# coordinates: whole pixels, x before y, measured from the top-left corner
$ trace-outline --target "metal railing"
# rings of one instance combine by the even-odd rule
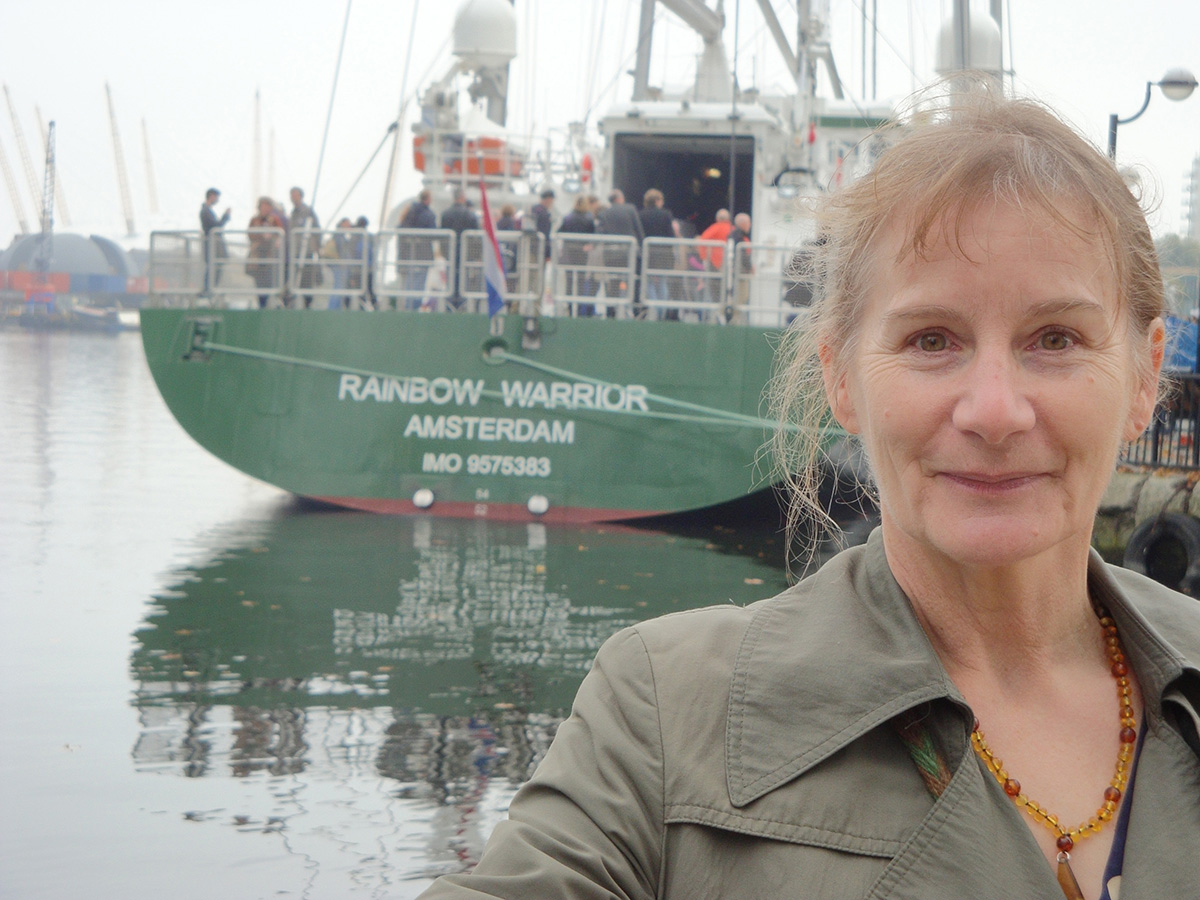
[[[456,234],[449,229],[391,229],[378,232],[375,243],[375,276],[374,293],[380,308],[436,310],[443,308],[453,292],[452,268],[456,257]]]
[[[482,230],[468,230],[459,235],[449,229],[390,229],[373,234],[361,229],[298,229],[290,234],[274,227],[242,230],[213,229],[206,244],[200,232],[153,232],[149,269],[151,304],[410,310],[480,312],[486,311]],[[685,322],[783,327],[804,309],[812,295],[793,276],[795,252],[783,246],[745,242],[736,245],[692,239],[647,238],[640,247],[634,238],[620,235],[553,233],[547,265],[542,234],[535,231],[505,231],[497,234],[506,280],[506,299],[528,315],[539,302],[543,313],[563,316],[642,317]]]
[[[557,314],[587,317],[596,315],[623,318],[633,315],[636,292],[638,246],[635,238],[624,236],[555,233],[551,239],[552,293]]]
[[[505,300],[510,303],[530,303],[541,300],[544,290],[544,236],[538,231],[498,231],[496,235],[505,277]],[[459,237],[460,249],[458,294],[462,302],[457,304],[452,296],[451,305],[461,306],[470,312],[484,312],[487,308],[487,291],[484,273],[484,248],[485,232],[477,229],[464,231]]]
[[[192,231],[156,231],[151,234],[149,246],[148,281],[150,292],[169,305],[180,304],[192,304],[205,292],[205,276],[207,272],[203,233]]]
[[[1173,372],[1169,376],[1173,384],[1167,397],[1157,407],[1150,425],[1139,438],[1126,444],[1121,456],[1121,462],[1128,464],[1194,470],[1200,470],[1200,374],[1189,372]]]
[[[725,245],[719,242],[688,239],[652,238],[644,239],[642,251],[641,300],[652,318],[701,322],[716,321],[722,315],[727,304],[728,270],[724,262]],[[712,261],[720,257],[722,264],[718,267],[713,266]]]

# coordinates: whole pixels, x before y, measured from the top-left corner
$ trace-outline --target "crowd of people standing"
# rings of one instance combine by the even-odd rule
[[[497,232],[532,231],[541,235],[545,262],[551,259],[554,234],[598,236],[595,244],[573,240],[563,246],[558,262],[564,267],[565,290],[569,297],[630,299],[640,314],[645,302],[717,301],[726,242],[750,240],[750,215],[718,210],[714,221],[699,232],[695,221],[676,219],[658,188],[645,191],[640,209],[627,201],[622,190],[614,187],[603,203],[597,195],[578,194],[571,209],[555,226],[555,190],[547,188],[523,214],[512,204],[501,205],[495,225]],[[315,294],[305,291],[322,287],[328,272],[335,292],[328,297],[329,309],[349,307],[351,294],[360,295],[366,286],[365,302],[374,306],[370,277],[374,257],[366,217],[340,219],[331,234],[323,234],[318,217],[299,186],[290,189],[291,211],[269,196],[260,196],[248,224],[245,272],[255,282],[260,307],[266,306],[272,293],[285,286],[284,272],[295,263],[299,271],[295,292],[285,288],[281,298],[285,306],[312,307]],[[397,259],[420,263],[404,267],[405,306],[410,309],[432,308],[434,298],[444,295],[451,310],[465,308],[461,277],[462,233],[481,228],[480,217],[462,187],[454,190],[453,203],[438,216],[433,207],[433,193],[428,187],[402,208],[397,225],[401,230],[440,229],[455,233],[452,255],[447,242],[401,235]],[[228,258],[223,232],[232,211],[215,212],[221,191],[210,187],[200,211],[206,267],[204,293],[219,283],[223,265],[209,266],[210,257]],[[642,245],[645,238],[698,238],[695,248],[654,244],[642,259]],[[636,271],[643,273],[644,297],[621,274],[628,271],[631,252]],[[515,258],[512,241],[502,241],[505,268],[512,272]],[[597,303],[578,302],[575,315],[596,315]],[[633,248],[625,241],[604,241],[602,236],[632,238]],[[694,280],[673,275],[677,270],[691,270]],[[665,318],[678,318],[677,309],[665,310]],[[305,237],[290,238],[304,230]]]

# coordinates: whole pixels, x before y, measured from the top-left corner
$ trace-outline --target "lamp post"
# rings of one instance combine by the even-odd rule
[[[1194,75],[1186,69],[1176,68],[1167,71],[1160,82],[1147,82],[1144,101],[1140,109],[1131,116],[1121,119],[1115,114],[1110,115],[1108,134],[1108,156],[1115,161],[1116,149],[1117,129],[1119,125],[1131,123],[1144,113],[1150,101],[1153,87],[1157,84],[1168,99],[1175,101],[1185,100],[1193,93],[1198,83]]]

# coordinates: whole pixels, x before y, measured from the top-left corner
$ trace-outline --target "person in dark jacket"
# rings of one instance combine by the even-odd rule
[[[462,307],[460,262],[463,257],[462,246],[462,232],[479,228],[478,217],[468,204],[465,191],[459,187],[454,193],[454,204],[443,212],[441,220],[441,228],[452,231],[456,234],[452,270],[450,274],[451,295],[448,301],[453,308],[458,309]]]
[[[428,264],[433,258],[433,242],[428,239],[420,239],[403,234],[398,237],[398,248],[397,265],[404,275],[405,293],[405,307],[411,310],[419,308],[424,294]],[[424,188],[415,200],[409,204],[399,223],[400,229],[434,229],[438,226],[436,216],[431,207],[432,191]]]
[[[555,196],[555,192],[551,189],[544,189],[541,194],[539,203],[530,208],[530,213],[533,217],[536,225],[536,230],[542,234],[544,241],[544,255],[546,260],[550,260],[551,250],[550,236],[552,225],[552,212]]]
[[[609,206],[599,212],[597,220],[597,234],[629,236],[635,239],[634,281],[636,281],[637,261],[640,257],[641,244],[645,236],[640,218],[636,209],[625,201],[625,197],[621,189],[613,189],[609,195]],[[629,262],[628,252],[624,244],[604,243],[603,260],[606,269],[618,271],[606,280],[606,294],[612,299],[631,299],[637,302],[634,287],[621,277],[620,270],[627,269]]]
[[[679,299],[679,292],[672,298],[672,285],[681,286],[681,282],[676,278],[656,273],[675,269],[675,246],[652,245],[643,262],[646,286],[645,300],[650,301],[664,301],[670,299]],[[679,238],[679,229],[672,212],[664,206],[664,196],[660,190],[653,188],[645,192],[642,209],[639,214],[645,238]],[[666,309],[665,318],[678,320],[678,309]]]
[[[596,282],[587,268],[588,260],[592,245],[581,240],[569,240],[562,243],[561,253],[557,261],[564,271],[565,293],[568,299],[594,296],[597,289]],[[595,233],[596,224],[591,212],[590,198],[581,194],[576,199],[573,208],[563,219],[558,230],[559,234],[578,235],[590,235]],[[594,303],[581,303],[576,308],[578,316],[594,316]]]
[[[210,287],[210,268],[212,272],[211,287],[219,283],[221,271],[219,262],[215,268],[211,265],[211,258],[224,259],[228,256],[226,244],[221,231],[229,222],[231,215],[231,209],[227,207],[221,216],[217,216],[214,207],[220,196],[220,191],[214,187],[207,190],[200,212],[200,219],[204,237],[203,252],[205,261],[204,294],[208,294]]]

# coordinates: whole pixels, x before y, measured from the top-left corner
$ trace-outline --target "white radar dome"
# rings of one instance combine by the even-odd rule
[[[955,51],[955,27],[952,19],[945,22],[939,30],[935,70],[940,75],[946,75],[964,68],[998,74],[1001,70],[1001,55],[1002,39],[999,25],[991,16],[984,14],[970,15],[970,33],[965,65],[959,65]]]
[[[453,30],[453,53],[471,68],[485,68],[503,66],[516,56],[516,19],[513,4],[508,0],[464,0],[456,14]]]

